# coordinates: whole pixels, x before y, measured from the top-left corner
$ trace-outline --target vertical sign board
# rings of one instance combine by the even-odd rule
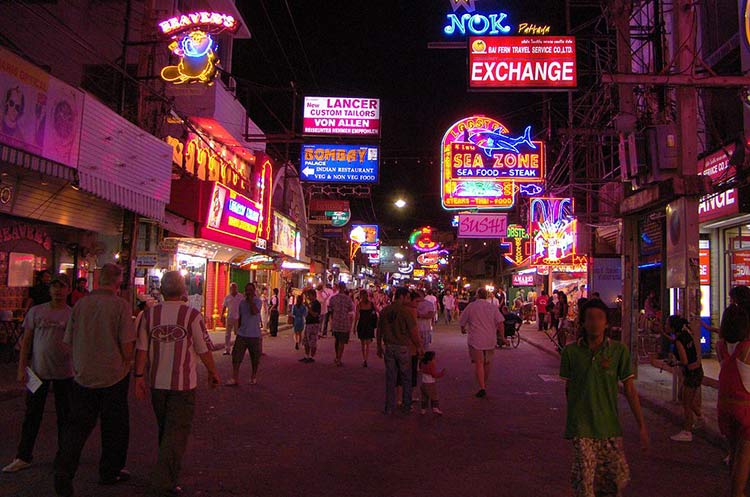
[[[736,187],[708,194],[700,199],[698,214],[701,223],[740,213],[739,212],[738,192]],[[716,185],[734,178],[736,173],[736,168],[730,164],[730,159],[735,149],[735,145],[731,144],[707,156],[700,160],[698,166],[698,174],[708,176],[712,179],[712,183]]]
[[[300,180],[310,182],[365,184],[373,184],[379,181],[379,147],[374,145],[358,145],[310,144],[302,146],[301,153]]]
[[[469,88],[473,90],[523,89],[528,90],[565,90],[575,88],[577,84],[576,55],[576,43],[574,37],[560,36],[504,36],[500,37],[471,37],[469,47]]]
[[[514,207],[516,192],[530,191],[528,187],[538,187],[544,180],[545,154],[544,142],[533,140],[530,126],[525,128],[524,132],[516,135],[495,119],[483,116],[471,116],[454,123],[446,132],[441,143],[441,198],[443,207],[448,210],[473,209],[509,209]]]
[[[584,263],[587,257],[577,254],[577,221],[573,214],[573,201],[569,198],[532,198],[530,206],[531,266],[555,266]]]
[[[507,232],[507,214],[488,213],[486,214],[459,214],[458,238],[482,238],[499,239],[505,237]]]
[[[378,137],[380,133],[380,100],[368,98],[324,97],[304,97],[303,128],[305,134],[346,135],[355,136],[367,136]]]

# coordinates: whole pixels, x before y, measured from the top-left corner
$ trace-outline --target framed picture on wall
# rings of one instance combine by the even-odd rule
[[[34,276],[35,258],[34,254],[20,253],[11,252],[9,255],[8,274],[8,287],[30,287],[34,285]]]

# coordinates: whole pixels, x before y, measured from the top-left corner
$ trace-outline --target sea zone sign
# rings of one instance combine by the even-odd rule
[[[495,119],[483,116],[472,116],[460,120],[448,129],[441,143],[441,198],[443,207],[448,210],[471,209],[510,209],[514,205],[516,193],[532,184],[543,183],[546,157],[544,142],[532,140],[531,127],[527,127],[523,133],[516,135]]]
[[[502,89],[568,89],[577,87],[576,46],[575,37],[541,36],[510,36],[506,37],[474,37],[470,38],[469,73],[469,88],[477,90]]]
[[[305,134],[347,135],[380,136],[380,100],[367,98],[321,97],[305,97],[304,102],[303,125]]]

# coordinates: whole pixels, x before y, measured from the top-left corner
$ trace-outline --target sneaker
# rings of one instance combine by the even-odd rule
[[[435,407],[432,410],[434,414],[441,415],[442,417],[443,413],[439,408]]]
[[[427,411],[425,410],[427,409],[421,409],[420,412],[421,415],[425,415]]]
[[[15,458],[11,463],[2,468],[2,472],[7,473],[13,473],[27,468],[31,466],[31,463],[22,460],[17,458]]]
[[[308,359],[309,358],[305,357],[298,360],[298,362],[300,362],[304,363],[308,362]]]
[[[478,398],[482,398],[486,397],[486,391],[485,389],[481,389],[474,395]]]
[[[231,355],[231,352],[227,350],[225,350],[223,354],[223,355],[228,356],[226,355]]]
[[[692,442],[693,440],[693,436],[691,432],[683,430],[676,434],[670,437],[671,440],[681,442]]]
[[[254,385],[258,384],[257,383],[257,378],[254,378],[254,377],[249,380],[249,384]]]
[[[101,485],[114,485],[121,482],[125,482],[130,480],[131,476],[130,472],[124,469],[119,471],[116,475],[111,477],[101,478],[98,483]]]

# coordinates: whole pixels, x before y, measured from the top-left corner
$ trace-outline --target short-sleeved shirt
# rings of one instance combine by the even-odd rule
[[[447,295],[443,297],[443,304],[445,308],[449,310],[453,310],[455,306],[455,298],[451,295]]]
[[[418,304],[417,309],[417,315],[430,313],[436,311],[434,304],[426,299]],[[432,330],[432,319],[418,318],[417,320],[419,332],[428,332]]]
[[[230,293],[225,296],[223,303],[223,306],[227,308],[227,319],[235,320],[239,319],[239,306],[242,301],[245,300],[245,296],[239,293],[234,296]]]
[[[306,324],[319,324],[320,322],[322,312],[322,308],[321,303],[317,300],[313,300],[309,305],[308,313],[305,318]],[[312,314],[315,313],[315,315]]]
[[[545,295],[543,295],[536,298],[535,304],[539,313],[547,313],[547,305],[549,301],[549,298]]]
[[[130,370],[130,362],[125,360],[123,353],[123,345],[136,341],[136,333],[129,304],[110,290],[97,289],[79,301],[73,310],[67,325],[64,342],[71,345],[71,349],[76,383],[88,388],[105,388],[116,384],[127,376]]]
[[[468,345],[475,349],[482,350],[495,349],[497,342],[497,331],[500,324],[503,323],[504,319],[497,306],[486,300],[478,299],[469,303],[461,314],[459,321],[460,327],[467,327],[468,339]]]
[[[38,377],[45,380],[54,380],[70,378],[74,376],[73,365],[69,346],[63,342],[66,326],[72,312],[71,308],[66,305],[59,309],[52,309],[49,302],[31,307],[26,315],[23,324],[23,330],[33,330],[33,339],[31,368]]]
[[[331,289],[325,288],[322,290],[316,291],[316,295],[317,299],[320,303],[322,308],[322,314],[327,314],[328,310],[328,304],[333,292]]]
[[[410,309],[400,303],[394,303],[384,308],[378,320],[378,335],[386,345],[408,346],[413,345],[411,332],[417,325],[414,315]]]
[[[339,293],[332,296],[329,301],[329,309],[333,314],[331,324],[333,332],[347,333],[351,331],[351,320],[350,313],[354,311],[354,305],[350,297],[344,293]]]
[[[576,343],[570,344],[563,350],[561,359],[560,376],[568,382],[566,438],[586,438],[603,439],[622,436],[622,431],[618,417],[618,381],[623,382],[633,377],[628,349],[621,343],[607,339],[599,350],[595,352],[588,348],[585,339],[579,339]]]
[[[698,361],[698,354],[694,339],[691,333],[687,331],[683,330],[677,334],[676,340],[682,344],[685,349],[687,357],[688,364],[692,364]]]
[[[166,301],[144,311],[140,321],[136,346],[137,350],[148,351],[148,368],[151,388],[181,391],[196,389],[197,385],[197,367],[200,355],[212,349],[211,342],[201,313],[195,309],[180,301]]]
[[[256,314],[252,314],[250,304],[246,299],[241,302],[239,306],[240,324],[236,335],[248,338],[261,338],[260,319],[260,312]],[[262,303],[260,298],[256,296],[254,299],[255,306],[260,311]]]

